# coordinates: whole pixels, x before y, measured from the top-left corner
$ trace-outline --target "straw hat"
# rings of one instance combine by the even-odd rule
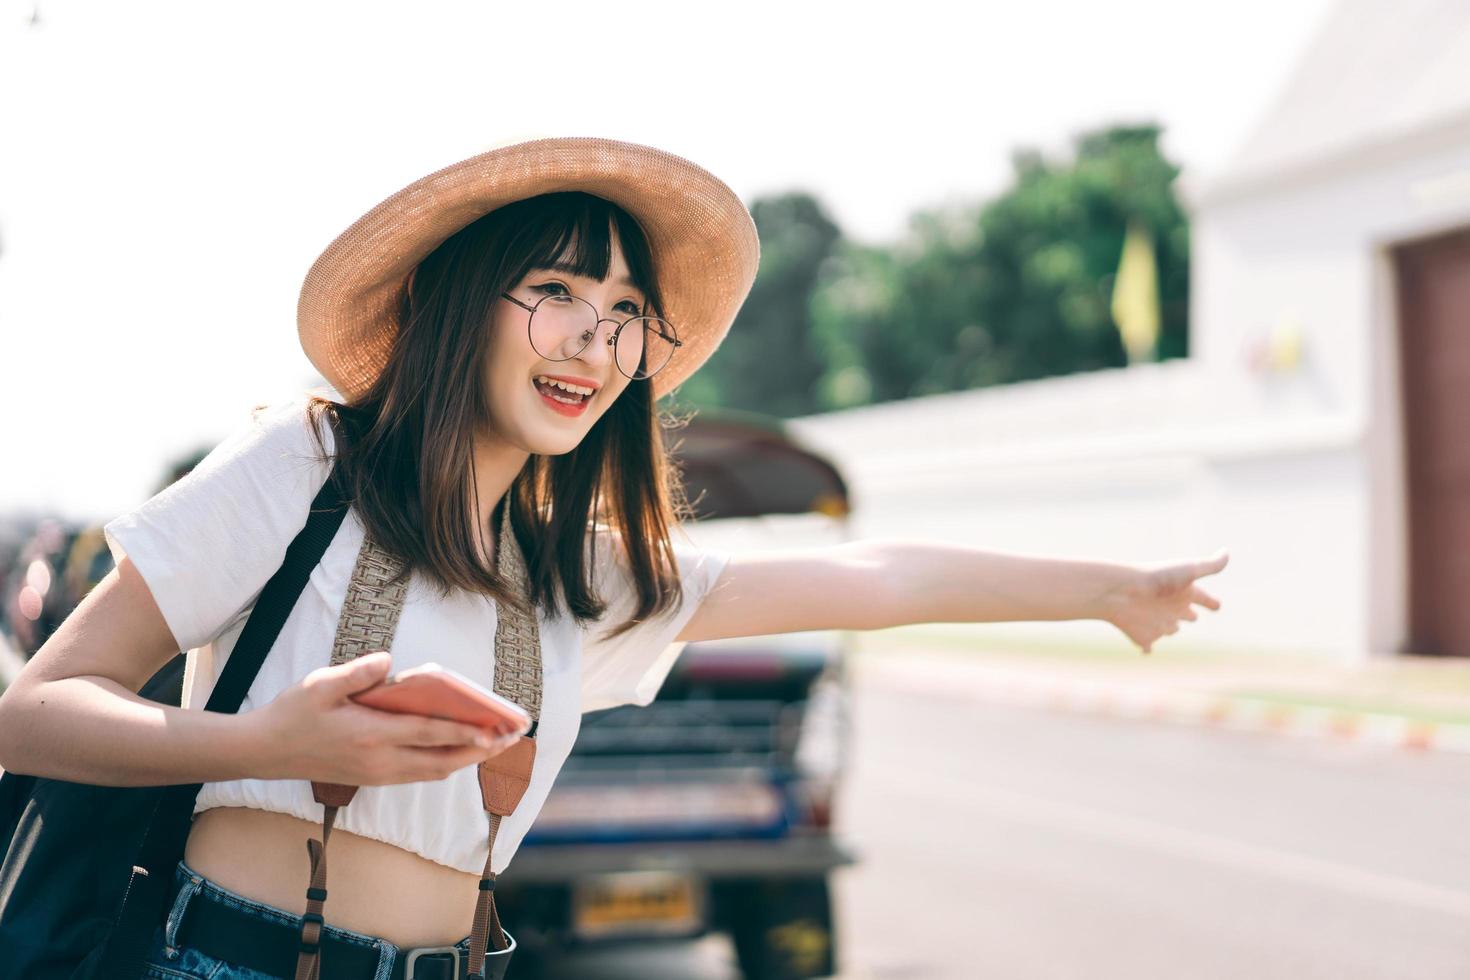
[[[358,219],[327,247],[308,270],[298,302],[298,335],[309,360],[349,403],[363,395],[385,364],[398,326],[397,311],[409,272],[449,236],[494,209],[517,200],[549,192],[579,190],[604,198],[624,208],[643,228],[650,247],[667,317],[684,344],[653,380],[655,398],[664,395],[692,374],[718,347],[753,284],[760,254],[756,231],[748,210],[727,185],[693,162],[651,147],[601,138],[573,137],[535,140],[503,146],[447,166],[398,190]]]

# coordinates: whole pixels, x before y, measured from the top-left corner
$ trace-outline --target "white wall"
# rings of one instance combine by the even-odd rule
[[[916,537],[1040,555],[1126,561],[1205,557],[1222,544],[1231,550],[1231,565],[1209,585],[1230,611],[1201,617],[1187,632],[1160,644],[1266,652],[1284,650],[1341,657],[1360,656],[1361,610],[1341,600],[1352,588],[1362,549],[1363,497],[1355,428],[1331,417],[1245,418],[1214,398],[1199,363],[1175,361],[938,396],[792,420],[792,431],[804,442],[830,455],[851,481],[856,535]],[[1127,644],[1121,633],[1101,623],[1039,623],[989,627],[1002,636]]]

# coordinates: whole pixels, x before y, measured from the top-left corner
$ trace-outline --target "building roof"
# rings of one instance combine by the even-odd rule
[[[1248,182],[1333,161],[1360,150],[1379,148],[1418,133],[1456,125],[1470,127],[1470,4],[1460,0],[1395,0],[1391,3],[1337,0],[1275,100],[1213,183],[1217,185]],[[1249,55],[1242,56],[1242,70],[1249,70]]]

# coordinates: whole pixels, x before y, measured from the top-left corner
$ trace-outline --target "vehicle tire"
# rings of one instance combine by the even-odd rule
[[[506,980],[542,980],[549,975],[547,952],[544,947],[532,946],[517,947],[506,972]]]
[[[547,937],[527,928],[526,934],[510,930],[516,937],[518,944],[506,972],[506,980],[542,980],[549,976],[549,959],[554,954]]]
[[[740,899],[730,926],[738,964],[746,980],[803,980],[835,974],[835,939],[829,887],[826,877],[782,879],[752,883],[740,889]]]

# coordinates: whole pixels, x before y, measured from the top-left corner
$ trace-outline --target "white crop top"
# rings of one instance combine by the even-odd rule
[[[201,711],[265,583],[279,567],[289,544],[306,522],[310,504],[331,470],[329,461],[317,461],[303,394],[262,411],[218,445],[189,475],[103,528],[114,559],[128,555],[143,577],[187,660],[183,706]],[[532,779],[520,805],[498,830],[492,869],[502,872],[536,817],[578,734],[581,712],[653,700],[684,644],[673,641],[718,578],[730,555],[695,547],[676,526],[672,539],[685,594],[682,605],[607,642],[601,632],[628,619],[636,596],[624,559],[610,531],[597,529],[592,581],[610,607],[603,620],[580,626],[569,614],[551,618],[538,611],[543,660],[543,700]],[[444,780],[362,788],[338,816],[336,827],[403,848],[450,867],[477,875],[484,867],[487,832],[475,767],[466,767]],[[365,533],[354,509],[350,510],[293,608],[241,706],[242,713],[267,703],[329,658],[345,593]],[[496,610],[492,598],[456,589],[445,599],[414,572],[391,647],[395,672],[434,660],[492,688]],[[204,783],[194,810],[240,805],[289,814],[315,823],[323,816],[307,780],[244,780]],[[336,445],[329,424],[320,423],[328,450]]]

